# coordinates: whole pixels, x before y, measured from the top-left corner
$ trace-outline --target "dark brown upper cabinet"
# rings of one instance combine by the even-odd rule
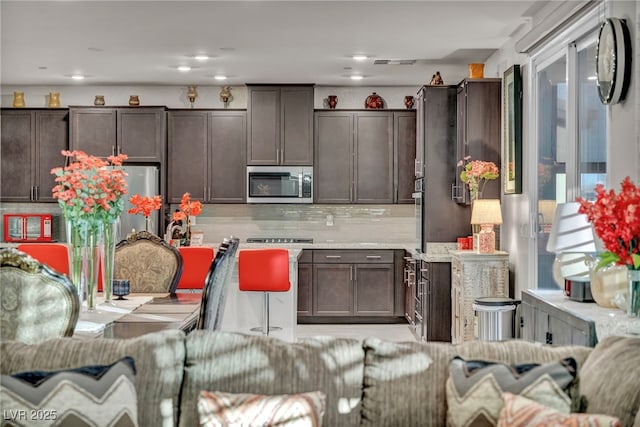
[[[81,150],[92,155],[102,157],[123,153],[128,156],[127,163],[163,163],[166,147],[166,107],[70,107],[70,146],[72,150]]]
[[[394,168],[396,172],[394,185],[395,191],[395,202],[401,204],[405,203],[410,204],[414,203],[412,196],[415,186],[414,163],[416,156],[416,111],[393,112],[394,124],[394,144],[396,148],[396,152]]]
[[[7,202],[55,202],[51,191],[55,185],[54,177],[51,173],[52,168],[64,166],[64,158],[60,151],[68,149],[68,109],[3,109],[1,114],[0,175],[0,200]]]
[[[468,187],[459,178],[461,168],[456,165],[458,161],[466,156],[471,156],[472,160],[492,161],[501,171],[501,78],[485,78],[483,79],[465,79],[458,85],[457,102],[457,155],[456,162],[453,166],[456,170],[456,191],[454,195],[454,200],[459,203],[467,204],[471,203]],[[488,198],[499,199],[501,195],[501,188],[502,178],[487,181],[481,198]]]
[[[309,85],[293,86],[249,85],[247,91],[247,165],[313,165],[313,87]]]
[[[168,199],[170,203],[179,203],[184,192],[189,192],[193,198],[208,203],[243,203],[246,199],[246,112],[242,110],[223,110],[217,111],[195,110],[176,110],[168,112]]]
[[[412,203],[411,196],[413,189],[413,164],[415,156],[415,112],[369,111],[343,111],[317,111],[315,119],[315,139],[314,198],[316,203],[353,203],[386,204],[398,202]]]

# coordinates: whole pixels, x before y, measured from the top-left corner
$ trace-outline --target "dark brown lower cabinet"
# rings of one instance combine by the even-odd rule
[[[352,264],[313,264],[313,271],[314,297],[314,304],[313,315],[324,316],[354,316],[353,297],[354,292],[352,280],[353,276]]]
[[[402,280],[403,262],[396,264],[396,259],[395,252],[402,254],[402,251],[386,250],[305,250],[298,262],[298,318],[304,322],[321,322],[323,318],[339,323],[404,321],[404,284]],[[312,263],[308,263],[308,253],[312,253]]]
[[[421,280],[418,281],[418,288],[422,295],[422,339],[428,341],[438,341],[451,342],[451,264],[443,262],[421,262]]]

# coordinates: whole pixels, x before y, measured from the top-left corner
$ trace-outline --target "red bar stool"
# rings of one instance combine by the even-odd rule
[[[69,276],[69,254],[67,245],[62,243],[22,243],[17,246],[17,250],[26,253],[41,263],[47,265],[62,274]]]
[[[177,286],[177,290],[202,290],[209,270],[214,259],[214,248],[207,246],[182,246],[177,248],[182,257],[183,263],[183,271]]]
[[[269,331],[276,330],[282,328],[269,326],[269,292],[285,292],[290,289],[289,274],[289,255],[288,250],[284,249],[271,248],[269,249],[243,250],[239,252],[239,290],[244,291],[263,292],[263,309],[262,320],[263,326],[250,329],[253,331],[261,331],[265,335],[269,335]]]

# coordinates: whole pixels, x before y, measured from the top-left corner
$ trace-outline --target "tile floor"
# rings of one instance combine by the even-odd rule
[[[321,335],[327,335],[339,337],[353,338],[360,339],[368,337],[376,337],[385,340],[397,342],[410,341],[417,341],[409,329],[408,324],[332,324],[304,324],[302,325],[297,325],[297,338]]]

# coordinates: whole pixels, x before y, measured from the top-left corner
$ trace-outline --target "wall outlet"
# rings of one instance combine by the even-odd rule
[[[333,226],[334,224],[334,216],[330,214],[326,215],[326,225],[329,226]]]

